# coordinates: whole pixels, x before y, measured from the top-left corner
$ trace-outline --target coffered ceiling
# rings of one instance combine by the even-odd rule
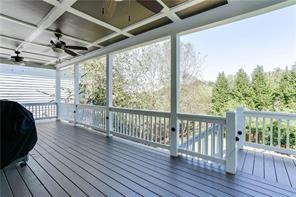
[[[53,33],[58,32],[63,36],[59,39],[71,46],[75,45],[87,47],[88,51],[83,51],[75,50],[78,56],[100,48],[103,48],[125,39],[130,38],[165,25],[183,20],[188,17],[222,6],[227,5],[227,0],[0,0],[0,58],[10,60],[10,56],[15,55],[14,50],[21,51],[21,56],[36,64],[45,65],[54,65],[59,62],[73,58],[71,55],[64,53],[58,53],[53,51],[49,40],[58,40]]]

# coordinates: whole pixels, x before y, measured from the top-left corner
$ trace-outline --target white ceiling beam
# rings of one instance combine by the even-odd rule
[[[162,11],[168,18],[174,22],[180,21],[181,19],[175,14],[177,13],[171,12],[170,13],[170,8],[161,0],[156,0],[157,2],[163,6],[163,10]]]
[[[40,47],[49,48],[50,48],[50,46],[42,44],[35,43],[31,42],[27,42],[21,39],[11,37],[3,35],[0,35],[0,39],[1,38],[8,40],[20,42],[26,42],[24,43],[28,44]]]
[[[42,0],[45,2],[52,5],[57,7],[58,6],[61,4],[59,1],[55,0]]]
[[[69,9],[67,11],[75,15],[85,19],[98,25],[102,26],[115,32],[120,33],[128,37],[131,37],[135,35],[133,35],[127,32],[120,32],[122,31],[118,28],[110,24],[98,19],[87,14],[72,7],[69,7]],[[55,6],[59,6],[60,3],[55,0],[42,0],[50,4]]]
[[[87,47],[95,46],[98,45],[98,44],[108,40],[115,37],[120,35],[120,33],[114,32],[116,33],[109,34],[109,35],[99,39],[88,45]]]
[[[0,19],[7,20],[5,21],[13,22],[13,23],[21,25],[29,28],[35,29],[38,28],[34,25],[18,20],[2,14],[0,14]]]
[[[45,16],[37,26],[37,30],[36,28],[33,33],[27,38],[24,40],[27,42],[31,42],[40,35],[42,31],[43,31],[51,25],[57,19],[70,7],[78,0],[65,0],[57,7],[52,8],[49,13]],[[16,49],[17,50],[19,50],[25,43],[26,42],[22,42]]]
[[[105,22],[91,16],[85,13],[71,7],[67,10],[67,11],[75,15],[85,19],[98,25],[102,26],[115,32],[120,33],[128,37],[132,37],[133,35],[127,32],[120,32],[122,31],[118,28]]]
[[[191,7],[191,6],[202,2],[206,0],[190,0],[181,4],[170,9],[168,8],[170,10],[163,10],[160,12],[154,15],[139,22],[131,25],[121,30],[121,33],[128,32],[132,30],[142,26],[150,23],[159,19],[167,16],[183,9],[185,9]],[[90,46],[93,46],[103,41],[100,40],[106,40],[105,37],[93,42]],[[112,34],[115,36],[117,36],[117,34]],[[113,37],[108,36],[109,38],[109,39]],[[179,19],[178,21],[180,21]]]
[[[23,26],[31,28],[35,30],[37,29],[37,26],[21,21],[4,15],[0,14],[0,19],[6,20]],[[67,35],[63,34],[63,37],[67,39],[82,43],[87,45],[91,44],[90,42],[83,40]],[[55,31],[50,30],[46,29],[43,31],[51,33],[55,33]],[[30,43],[31,43],[31,42],[23,40],[23,42]]]
[[[174,13],[187,8],[191,7],[191,6],[202,2],[206,0],[188,0],[190,1],[185,1],[185,2],[172,8],[167,11],[158,13],[158,14],[152,16],[137,23],[131,25],[121,30],[124,32],[126,32],[131,31],[131,30],[147,24],[164,17],[168,15],[170,13]]]
[[[121,34],[125,35],[132,38],[132,34],[128,33],[131,30],[147,24],[157,20],[166,16],[172,20],[172,21],[177,22],[181,20],[175,13],[176,12],[180,10],[185,9],[193,5],[201,2],[206,0],[193,0],[187,1],[181,4],[170,9],[161,1],[163,0],[157,0],[164,8],[161,12],[143,20],[139,22],[129,26],[121,30],[109,24],[99,20],[82,12],[71,7],[69,7],[68,11],[78,16],[95,23],[99,25],[103,26],[116,32],[117,33],[114,33],[99,39],[87,45],[87,47],[96,46],[98,46],[98,44],[107,40],[115,37]],[[61,3],[51,0],[44,0],[44,1],[53,5],[56,6]],[[62,57],[59,59],[63,59],[70,56],[67,55]]]
[[[168,36],[174,33],[178,33],[180,35],[190,32],[202,31],[203,30],[226,24],[244,19],[285,7],[290,6],[295,4],[295,1],[279,0],[271,0],[249,1],[241,1],[236,0],[234,1],[229,1],[228,4],[215,9],[210,10],[194,16],[186,18],[181,21],[164,26],[125,40],[119,42],[108,46],[101,49],[96,50],[89,53],[58,64],[55,66],[59,68],[90,59],[99,56],[110,53],[153,40]]]

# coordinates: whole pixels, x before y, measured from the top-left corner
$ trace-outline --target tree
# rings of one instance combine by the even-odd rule
[[[180,111],[188,113],[201,113],[206,114],[210,113],[211,102],[208,102],[211,100],[212,84],[204,81],[200,78],[202,74],[201,69],[202,64],[206,61],[206,55],[204,55],[199,52],[197,52],[193,45],[189,42],[187,43],[181,42],[180,49],[180,107]]]
[[[223,115],[227,111],[228,107],[228,103],[231,98],[231,92],[229,82],[224,72],[220,73],[219,72],[215,85],[213,89],[212,98],[212,110],[214,114]]]
[[[79,92],[80,94],[80,103],[84,104],[105,105],[106,103],[106,63],[105,58],[100,58],[98,59],[93,59],[85,62],[80,65],[80,84],[79,82],[80,88]]]
[[[253,100],[255,109],[262,110],[268,110],[272,108],[273,99],[272,95],[272,91],[269,83],[268,82],[262,66],[257,66],[254,70],[252,74],[252,88],[254,92]]]
[[[183,43],[182,41],[180,48],[180,83],[185,85],[196,82],[200,78],[201,72],[201,66],[204,62],[206,58],[207,57],[203,55],[199,52],[197,53],[192,43]]]
[[[236,74],[234,81],[234,94],[235,98],[234,99],[236,102],[238,106],[243,106],[248,108],[253,109],[254,105],[253,100],[253,96],[254,96],[250,81],[248,76],[246,72],[241,68]]]
[[[280,80],[279,83],[278,88],[276,92],[276,99],[277,97],[279,104],[280,102],[280,107],[277,109],[275,110],[284,111],[296,112],[296,70],[290,70],[292,71],[286,70],[282,75]]]
[[[114,77],[118,76],[121,80],[122,84],[118,84],[114,80],[114,88],[118,85],[123,86],[124,92],[129,97],[123,100],[127,101],[123,106],[123,103],[115,103],[120,107],[125,107],[141,109],[158,110],[163,110],[168,111],[170,104],[170,91],[169,87],[170,81],[170,43],[167,41],[164,41],[134,49],[115,54],[113,60],[113,67],[119,71],[118,73],[114,73]],[[116,90],[114,89],[114,94]]]

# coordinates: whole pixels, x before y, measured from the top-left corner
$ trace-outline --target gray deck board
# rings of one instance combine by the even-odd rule
[[[250,187],[255,188],[264,193],[270,193],[269,188],[266,184],[261,182],[261,180],[256,180],[255,184],[251,179],[243,179],[239,177],[234,181],[243,180],[242,184],[251,184]],[[157,157],[156,162],[157,162],[161,161],[158,159],[167,159],[167,157],[164,157],[158,154],[149,155],[149,151],[139,149],[134,152],[130,152],[134,155],[138,155],[144,157],[145,157],[149,160],[153,160],[153,157]],[[84,133],[80,135],[84,135],[83,136],[88,139],[87,140],[86,144],[91,143],[97,143],[103,139],[104,141],[104,138],[100,138],[96,139],[97,135],[92,133],[91,132],[92,137],[91,135],[90,137],[88,133],[87,135]],[[75,137],[77,137],[77,133],[76,133],[75,129],[71,128],[71,126],[67,126],[68,129],[63,128],[65,132],[63,132],[67,137],[71,135],[72,132]],[[130,145],[126,144],[123,144],[117,145],[118,143],[115,145],[110,147],[112,148],[116,146],[118,146],[117,152],[118,151],[122,150],[123,147],[127,147],[126,150],[128,152],[132,151],[134,149],[131,149]],[[177,165],[178,168],[184,164],[184,161]],[[169,163],[167,164],[170,164],[175,161],[169,158]],[[279,188],[276,185],[271,184],[275,189]],[[81,140],[82,139],[76,140],[78,139],[74,138],[77,142]],[[265,188],[267,189],[261,189],[263,188],[261,187]],[[95,149],[99,149],[99,146],[98,148]],[[191,172],[193,171],[188,170]],[[242,183],[237,183],[240,184]]]
[[[243,168],[243,172],[250,173],[248,174],[253,174],[254,165],[255,153],[251,151],[247,151],[246,154],[245,163],[244,161]]]
[[[178,169],[174,169],[172,165],[171,167],[166,164],[161,164],[160,160],[154,161],[153,157],[149,156],[145,158],[145,153],[142,154],[136,152],[130,152],[130,150],[125,148],[124,146],[120,146],[113,150],[113,147],[108,147],[108,149],[103,150],[103,142],[101,146],[95,146],[99,143],[98,140],[93,145],[95,147],[91,147],[93,142],[89,141],[84,141],[81,137],[78,141],[88,147],[93,148],[93,150],[87,150],[92,152],[98,156],[102,156],[104,154],[108,155],[108,151],[109,153],[111,148],[112,154],[109,154],[109,158],[113,156],[117,162],[122,162],[128,164],[124,166],[130,165],[134,165],[131,162],[140,164],[139,165],[143,168],[139,170],[145,169],[145,166],[150,165],[150,169],[156,170],[159,175],[162,175],[168,170],[170,174],[174,175],[176,174],[181,177],[188,182],[192,185],[194,183],[198,188],[198,183],[206,183],[213,188],[207,188],[209,189],[216,188],[217,190],[224,191],[225,193],[229,192],[230,194],[243,195],[245,194],[239,191],[243,191],[247,189],[235,184],[236,190],[229,188],[233,187],[233,184],[229,184],[210,176],[206,176],[202,174],[198,174],[198,177],[191,175],[193,171],[189,169],[186,174]],[[247,193],[252,193],[252,191],[248,190]],[[67,137],[70,137],[71,135],[67,133]],[[127,160],[131,161],[129,163],[125,162]],[[133,166],[132,170],[135,169],[136,166]],[[70,142],[75,139],[71,139]],[[79,147],[79,144],[75,145]],[[223,187],[224,184],[227,187]],[[95,153],[97,150],[97,154]],[[182,180],[177,180],[180,181]]]
[[[104,195],[82,177],[70,168],[69,167],[65,165],[50,154],[48,154],[46,150],[37,145],[35,148],[41,155],[46,155],[46,157],[44,157],[47,161],[53,165],[58,169],[66,176],[71,180],[89,196],[92,197],[98,196],[98,194]]]
[[[268,189],[271,187],[264,184],[259,183],[261,182],[255,182],[249,179],[245,179],[241,181],[237,180],[234,181],[239,185],[243,184],[249,186],[249,188],[255,189],[255,190],[258,196],[258,193],[274,195],[280,196],[280,190],[279,193],[274,193]],[[129,152],[133,155],[138,155],[147,159],[146,162],[153,160],[153,157],[158,155],[149,155],[149,152],[139,149],[134,152],[131,152],[133,149],[128,145],[124,144],[120,144],[117,149],[116,149],[111,153],[114,154],[123,150],[126,145],[127,147],[125,151],[125,152]],[[97,145],[97,143],[103,139],[98,139],[94,138],[96,135],[93,137],[83,134],[86,139],[87,137],[87,141],[83,142],[83,139],[79,138],[78,140],[74,130],[70,128],[69,130],[65,129],[62,135],[66,135],[64,136],[67,137],[71,136],[70,132],[74,132],[74,134],[72,134],[74,138],[69,141],[75,141],[80,142],[84,144],[86,144],[86,146],[92,146],[88,144],[91,144]],[[166,157],[160,157],[155,160],[156,165],[157,164],[161,162],[160,161]],[[94,150],[99,150],[103,147],[99,146],[94,148],[96,149]],[[115,146],[107,147],[112,149],[114,147],[118,145],[113,145]],[[192,170],[189,170],[189,173],[192,173]],[[210,178],[213,179],[213,178],[210,173]],[[182,166],[178,164],[177,167],[178,167]],[[49,129],[48,132],[52,132]],[[123,152],[119,154],[124,154],[124,152]],[[146,155],[148,156],[146,158],[145,154]],[[167,166],[167,165],[168,164],[164,165]],[[171,162],[173,161],[168,161]],[[237,178],[240,179],[242,178]]]
[[[282,184],[286,185],[290,185],[289,177],[288,176],[282,157],[276,156],[274,156],[274,162],[276,171],[277,181]]]
[[[273,158],[273,156],[271,155],[265,154],[267,155],[264,155],[265,166],[264,171],[265,169],[265,178],[268,180],[270,180],[274,182],[277,182],[276,174],[275,169]]]
[[[28,165],[29,167],[38,178],[42,185],[44,185],[52,196],[69,196],[69,195],[45,170],[35,161],[33,157],[31,157],[28,162]]]
[[[19,173],[23,179],[27,186],[31,192],[33,196],[40,196],[45,197],[50,196],[49,192],[46,189],[40,182],[38,179],[29,167],[25,168],[19,167],[18,165],[17,169]]]
[[[253,172],[254,175],[259,177],[264,178],[265,174],[264,176],[264,162],[263,153],[261,152],[256,152],[255,154],[255,158],[253,159],[255,159],[254,163]]]
[[[1,191],[1,195],[9,197],[12,197],[13,195],[12,191],[9,185],[5,176],[4,172],[1,169],[0,173],[1,183],[1,188],[0,186]]]
[[[47,173],[57,182],[58,182],[61,187],[71,196],[79,196],[83,197],[87,196],[81,189],[65,176],[52,165],[46,161],[43,157],[36,157],[34,158],[37,163],[45,169],[46,169]]]
[[[28,166],[6,169],[1,172],[1,196],[243,196],[296,196],[295,181],[296,162],[288,158],[280,159],[260,153],[243,150],[239,152],[238,172],[236,176],[226,174],[221,166],[201,162],[198,160],[185,157],[171,158],[168,153],[138,145],[127,143],[115,137],[110,139],[106,138],[102,135],[87,130],[82,128],[59,122],[37,123],[38,131],[38,143],[30,154]]]
[[[286,158],[283,158],[285,164],[289,177],[291,185],[291,186],[296,188],[296,167],[295,163],[291,160]]]
[[[177,179],[173,177],[173,173],[167,174],[169,173],[164,173],[167,171],[158,171],[152,170],[151,165],[146,164],[143,162],[141,163],[136,160],[132,160],[126,156],[122,157],[119,154],[118,156],[114,158],[117,158],[117,162],[121,162],[122,163],[126,165],[124,166],[130,166],[133,170],[138,169],[136,170],[142,171],[141,170],[145,172],[146,176],[149,175],[162,180],[165,182],[172,184],[174,180],[175,182],[174,187],[179,187],[184,189],[189,188],[186,190],[190,193],[198,194],[203,196],[207,196],[211,192],[216,195],[222,195],[227,196],[227,194],[220,192],[217,190],[215,190],[211,187],[206,187],[203,185],[193,181],[186,179],[185,180],[181,178]],[[84,160],[88,160],[88,163],[93,163],[93,161],[97,161],[98,162],[93,164],[96,165],[103,159],[97,157],[101,156],[103,153],[96,154],[93,150],[92,154],[89,153],[91,152],[81,151],[73,151],[73,149],[72,149],[68,151],[77,156],[84,157]],[[94,160],[89,160],[89,159],[83,156],[83,154],[93,159]],[[208,192],[204,192],[200,190],[198,190],[198,188],[202,189]],[[107,148],[104,152],[108,152]],[[105,157],[105,159],[109,159],[111,158]],[[108,156],[112,158],[112,155]],[[193,187],[187,187],[191,185]]]
[[[29,189],[28,188],[20,175],[15,167],[12,167],[4,169],[4,172],[6,176],[8,183],[13,192],[14,196],[19,197],[17,196],[21,197],[32,196]]]
[[[295,166],[296,158],[294,159],[290,157],[270,154],[271,153],[256,152],[249,150],[239,150],[238,163],[238,170],[243,176],[250,177],[249,175],[256,177],[264,178],[266,180],[283,185],[290,187],[296,188],[296,164]]]

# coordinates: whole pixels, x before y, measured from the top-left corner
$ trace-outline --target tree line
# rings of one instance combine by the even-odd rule
[[[296,112],[296,64],[290,69],[277,69],[271,72],[264,72],[263,66],[258,66],[252,71],[251,80],[243,68],[239,69],[235,76],[226,76],[224,72],[220,73],[219,74],[212,90],[212,104],[211,111],[213,114],[222,115],[229,109],[234,109],[238,106],[242,106],[246,108],[261,111],[275,111]]]

